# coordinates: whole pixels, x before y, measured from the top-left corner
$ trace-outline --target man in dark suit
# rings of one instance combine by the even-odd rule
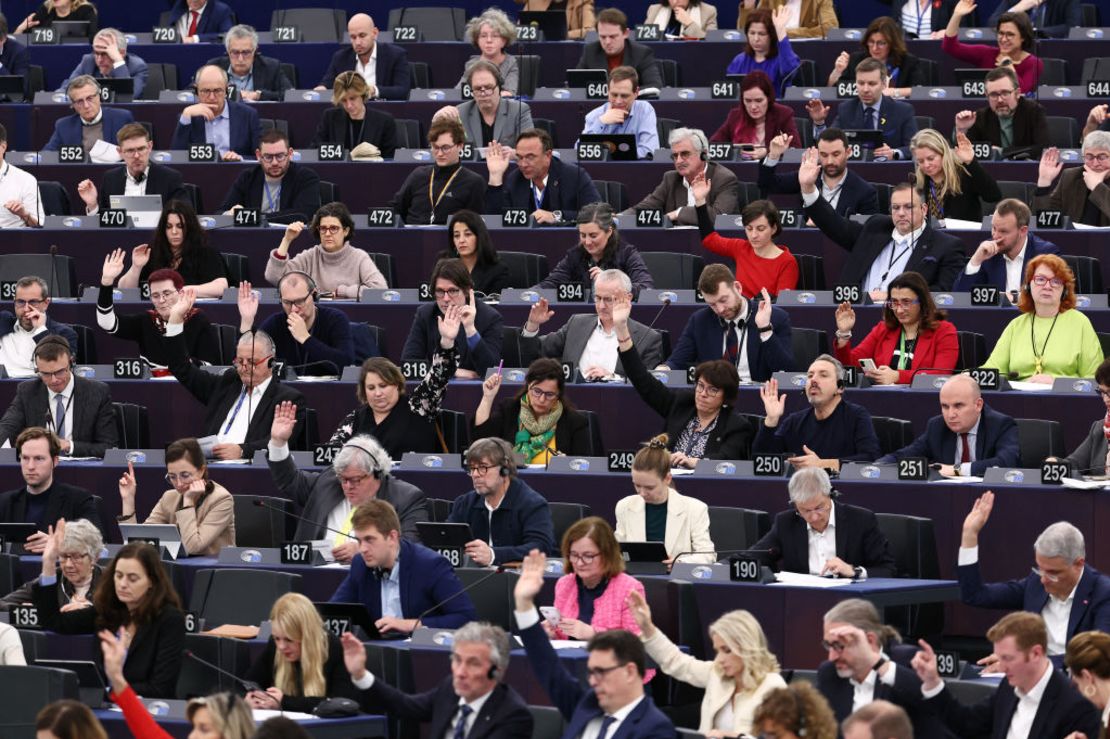
[[[628,19],[624,12],[616,8],[606,8],[597,15],[597,28],[598,40],[585,44],[576,68],[611,70],[619,66],[630,66],[636,69],[639,77],[639,87],[657,90],[664,86],[663,78],[652,49],[629,38]]]
[[[384,500],[392,506],[399,521],[401,535],[409,541],[420,541],[416,523],[430,520],[425,494],[418,488],[392,476],[390,456],[372,436],[361,435],[351,438],[337,453],[330,468],[318,473],[309,473],[298,469],[289,453],[288,444],[298,422],[298,408],[287,402],[277,406],[271,428],[268,449],[268,462],[276,488],[302,508],[304,518],[298,522],[295,538],[300,541],[332,538],[334,542],[332,553],[338,562],[348,563],[359,554],[357,545],[349,535],[353,510],[369,500]]]
[[[29,70],[30,61],[27,47],[22,43],[9,35],[9,29],[6,17],[0,13],[0,75],[26,76]]]
[[[478,618],[473,604],[447,559],[437,552],[401,537],[401,525],[396,511],[387,501],[371,500],[358,506],[351,515],[350,531],[357,541],[358,555],[352,559],[349,573],[331,597],[331,602],[363,604],[381,633],[410,633],[421,625],[437,629],[454,629]]]
[[[658,369],[685,369],[705,361],[722,358],[736,363],[741,380],[768,381],[774,372],[793,370],[795,366],[789,316],[783,309],[772,306],[766,291],[760,301],[743,298],[740,282],[735,279],[731,270],[719,263],[706,265],[699,278],[698,288],[703,295],[707,306],[691,315],[670,357]]]
[[[33,425],[19,433],[14,443],[24,482],[23,487],[0,494],[0,523],[34,523],[38,529],[22,544],[27,553],[39,554],[45,549],[48,528],[55,525],[61,517],[69,521],[83,518],[88,520],[103,532],[95,497],[87,490],[56,481],[53,476],[62,450],[59,440],[50,430]]]
[[[757,558],[784,571],[862,580],[871,577],[894,577],[896,568],[888,540],[879,529],[875,514],[869,510],[835,501],[827,471],[819,467],[805,467],[796,471],[787,485],[792,508],[777,514],[769,532],[751,548]]]
[[[118,446],[118,437],[109,387],[105,383],[80,377],[73,373],[73,360],[69,342],[61,336],[44,336],[35,348],[33,358],[38,378],[19,383],[14,399],[0,420],[0,438],[13,442],[22,430],[30,426],[42,426],[56,432],[63,455],[78,457],[103,457],[106,450]]]
[[[366,648],[352,633],[343,634],[344,660],[354,685],[361,690],[358,701],[365,711],[373,713],[385,712],[395,717],[429,722],[427,737],[463,736],[467,739],[532,739],[533,719],[524,700],[516,690],[503,682],[510,656],[509,635],[500,627],[486,623],[471,622],[456,631],[451,646],[451,673],[434,688],[419,694],[409,694],[392,687],[366,669]]]
[[[1026,13],[1039,36],[1051,38],[1067,38],[1070,29],[1082,26],[1082,8],[1080,0],[998,0],[997,6],[984,25],[988,27],[997,27],[999,20],[1003,13]]]
[[[78,348],[77,335],[70,326],[52,319],[47,314],[51,302],[48,283],[37,275],[23,276],[15,283],[13,304],[14,312],[0,311],[0,362],[6,370],[8,377],[30,377],[36,373],[34,354],[39,342],[51,335],[61,336],[75,355]]]
[[[960,374],[949,377],[940,390],[941,415],[930,418],[925,431],[907,446],[876,461],[881,464],[891,464],[904,457],[926,457],[931,463],[940,464],[939,473],[946,477],[981,476],[988,467],[1016,467],[1019,462],[1018,430],[1014,419],[986,406],[981,396],[979,385],[968,375]]]
[[[242,335],[237,343],[234,367],[217,376],[193,365],[188,357],[184,336],[184,316],[195,304],[195,291],[190,288],[185,290],[170,312],[165,333],[169,369],[176,379],[200,402],[206,405],[203,435],[213,437],[212,456],[218,459],[253,459],[255,451],[266,446],[277,405],[283,401],[289,401],[304,409],[304,397],[299,391],[284,385],[273,374],[274,344],[269,336],[259,331]],[[303,412],[297,423],[303,422]]]
[[[936,656],[931,646],[924,640],[918,641],[922,649],[913,658],[912,665],[920,678],[926,707],[939,715],[950,730],[961,736],[985,736],[994,739],[1041,739],[1049,737],[1066,737],[1077,731],[1089,737],[1099,736],[1101,728],[1100,711],[1088,699],[1083,697],[1064,674],[1054,669],[1046,654],[1047,636],[1043,620],[1039,615],[1021,612],[1006,615],[986,633],[1005,679],[989,697],[973,705],[963,705],[947,690],[938,673]]]
[[[368,94],[370,99],[407,100],[412,86],[411,74],[406,51],[400,45],[377,42],[379,31],[370,15],[359,13],[352,16],[347,24],[351,45],[341,49],[334,54],[325,74],[315,89],[322,90],[330,88],[339,72],[354,70],[365,78],[368,86]]]
[[[874,186],[848,168],[849,153],[847,136],[839,128],[826,128],[818,137],[816,144],[817,155],[820,166],[820,191],[822,196],[832,207],[837,214],[845,218],[860,214],[879,214],[878,196]],[[801,190],[796,173],[778,174],[775,169],[790,144],[785,133],[771,139],[768,156],[760,163],[758,170],[758,184],[763,196],[777,193],[800,194]]]
[[[588,172],[576,164],[553,157],[553,141],[544,129],[530,128],[521,132],[516,141],[515,150],[517,168],[506,175],[509,165],[510,149],[494,141],[488,149],[486,163],[489,176],[485,195],[486,213],[499,214],[510,208],[525,208],[536,224],[549,224],[573,222],[582,206],[602,200]]]
[[[805,153],[798,171],[798,179],[806,215],[824,234],[849,252],[838,281],[845,284],[858,285],[876,301],[886,300],[889,282],[905,271],[915,271],[923,276],[932,291],[949,291],[966,261],[963,242],[958,238],[935,230],[926,220],[928,207],[923,193],[908,182],[899,182],[893,189],[891,195],[891,215],[873,215],[862,224],[838,215],[822,196],[816,185],[820,167],[814,152]]]
[[[232,27],[223,39],[227,55],[210,59],[206,64],[218,66],[226,71],[230,82],[238,90],[240,99],[246,102],[267,101],[283,102],[286,91],[293,88],[293,84],[282,70],[279,60],[258,53],[258,35],[252,26],[241,24]]]
[[[1097,129],[1085,134],[1082,144],[1083,166],[1069,168],[1061,174],[1063,163],[1056,147],[1050,147],[1043,152],[1038,169],[1037,187],[1034,199],[1034,211],[1052,210],[1059,211],[1071,218],[1072,222],[1101,227],[1110,226],[1110,185],[1106,182],[1110,174],[1110,130]],[[1110,123],[1109,117],[1104,125]]]
[[[183,178],[180,172],[167,166],[150,162],[152,143],[149,131],[142,124],[133,122],[125,125],[117,131],[117,149],[125,164],[108,170],[104,173],[100,190],[88,178],[77,185],[77,193],[86,206],[87,215],[94,215],[102,208],[107,209],[110,205],[110,197],[114,195],[160,195],[164,204],[174,199],[191,202],[183,186]]]
[[[1016,199],[1007,198],[997,204],[991,219],[991,239],[981,242],[954,283],[953,290],[966,291],[977,285],[991,285],[1006,293],[1015,301],[1022,287],[1027,264],[1033,257],[1043,254],[1060,254],[1056,245],[1028,231],[1031,214],[1028,204]]]
[[[294,149],[290,146],[287,134],[276,128],[270,128],[261,135],[258,149],[254,153],[259,164],[243,170],[232,185],[218,209],[228,215],[241,208],[257,209],[271,222],[311,221],[321,204],[319,176],[313,169],[293,162]]]
[[[843,130],[880,130],[883,135],[883,144],[872,151],[874,158],[897,159],[906,159],[910,157],[908,146],[917,129],[914,110],[911,104],[885,96],[883,92],[889,81],[889,75],[884,63],[870,57],[857,64],[856,72],[857,97],[839,103],[836,116],[831,127]],[[814,125],[815,133],[823,132],[830,108],[822,103],[821,98],[811,98],[805,107]]]
[[[533,549],[552,554],[556,548],[552,518],[546,499],[518,477],[512,446],[501,438],[485,438],[474,441],[466,451],[465,460],[474,488],[454,500],[447,522],[468,524],[474,539],[465,544],[465,552],[475,564],[485,567],[523,560],[527,553]]]
[[[1087,564],[1084,537],[1074,525],[1063,521],[1051,524],[1034,541],[1035,570],[1023,578],[995,583],[982,583],[978,554],[979,535],[989,519],[995,500],[993,492],[988,491],[976,500],[963,525],[957,570],[962,603],[978,607],[1028,611],[1043,616],[1047,633],[1046,653],[1060,665],[1067,644],[1075,634],[1089,630],[1110,631],[1110,578]]]
[[[706,203],[707,211],[711,221],[715,221],[717,215],[738,213],[738,182],[734,173],[726,167],[715,162],[709,162],[707,153],[709,142],[702,130],[682,127],[671,131],[668,141],[675,170],[666,172],[661,183],[641,201],[623,212],[630,215],[641,209],[661,209],[674,224],[697,225],[698,220],[690,183],[703,176],[711,184]]]
[[[1021,95],[1017,75],[1011,66],[992,68],[985,76],[986,94],[989,105],[976,111],[964,110],[956,113],[954,133],[964,133],[971,142],[987,142],[1000,151],[1003,158],[1037,159],[1045,148],[1051,145],[1045,109],[1036,101]]]
[[[254,108],[245,104],[227,100],[228,75],[224,70],[214,65],[205,65],[198,70],[195,78],[198,102],[186,107],[181,114],[173,135],[172,149],[185,150],[191,144],[211,143],[217,148],[220,158],[225,161],[238,161],[254,155],[259,146],[261,127],[258,114]]]
[[[97,141],[103,140],[108,143],[117,144],[117,131],[125,125],[134,121],[132,114],[127,110],[101,107],[100,84],[91,76],[83,75],[72,80],[68,85],[67,92],[74,114],[57,119],[51,138],[43,148],[44,151],[57,151],[63,146],[82,146],[86,153],[90,152]]]
[[[213,42],[218,40],[220,35],[228,31],[235,24],[235,14],[229,5],[219,0],[177,0],[169,12],[167,25],[177,29],[179,38],[185,43]]]
[[[554,315],[547,300],[542,298],[531,306],[528,318],[520,332],[520,346],[522,365],[527,366],[538,357],[549,357],[574,364],[584,378],[599,380],[614,374],[625,374],[619,358],[614,354],[618,344],[613,318],[613,307],[618,301],[632,301],[632,288],[630,278],[618,269],[603,270],[594,281],[595,309],[596,315],[574,314],[557,330],[542,337],[538,335],[541,326]],[[655,367],[663,360],[661,335],[641,322],[628,321],[634,345],[646,367]],[[604,362],[611,356],[612,363]]]
[[[69,76],[56,90],[60,91],[67,90],[70,82],[80,76],[87,75],[97,78],[133,79],[133,97],[137,99],[141,96],[149,75],[148,65],[142,58],[127,52],[127,41],[122,32],[113,28],[102,28],[96,34],[92,42],[93,53],[84,55]]]
[[[646,658],[643,644],[638,637],[620,628],[595,634],[588,643],[587,671],[591,684],[589,690],[563,665],[541,625],[535,599],[543,588],[546,558],[543,553],[533,550],[526,558],[514,589],[515,609],[514,617],[532,669],[551,701],[567,721],[563,739],[578,739],[586,734],[607,739],[674,739],[676,732],[672,721],[659,710],[651,697],[645,694],[643,682]]]

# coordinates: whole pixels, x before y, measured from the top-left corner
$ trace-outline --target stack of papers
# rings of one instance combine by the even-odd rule
[[[828,578],[814,575],[790,572],[776,572],[777,583],[771,584],[779,584],[812,587],[826,588],[839,587],[850,584],[854,581],[849,578]]]

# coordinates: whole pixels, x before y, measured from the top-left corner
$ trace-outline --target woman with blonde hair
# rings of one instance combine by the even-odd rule
[[[957,146],[954,151],[943,136],[935,129],[922,129],[915,134],[910,142],[909,147],[916,164],[916,187],[926,193],[929,215],[939,220],[950,218],[980,223],[983,215],[982,202],[998,202],[1003,197],[996,181],[976,160],[971,142],[965,134],[957,133]]]
[[[393,116],[366,104],[369,97],[369,88],[364,77],[356,71],[350,70],[337,75],[333,84],[332,107],[324,110],[310,145],[316,147],[325,144],[338,144],[349,150],[354,150],[364,143],[378,148],[381,158],[392,159],[397,147],[397,127]]]
[[[39,9],[29,15],[12,32],[13,36],[28,33],[35,27],[50,27],[54,21],[88,21],[87,38],[93,39],[98,30],[98,14],[95,5],[87,0],[44,0],[40,5]]]
[[[356,691],[344,664],[342,646],[338,638],[325,630],[322,620],[312,602],[300,593],[287,593],[275,602],[271,611],[272,637],[262,654],[251,666],[245,678],[258,684],[263,690],[250,691],[245,698],[252,709],[261,709],[311,712],[325,697],[344,697],[355,699]]]
[[[1110,721],[1110,634],[1099,631],[1087,631],[1076,634],[1067,644],[1064,661],[1073,684],[1101,713],[1100,724],[1102,728],[1100,737],[1107,737],[1107,726]],[[1080,739],[1084,734],[1075,732],[1066,739]],[[1085,739],[1096,739],[1094,736]]]
[[[698,732],[709,737],[720,737],[754,733],[759,727],[754,721],[755,711],[769,692],[786,687],[786,683],[779,673],[780,667],[776,657],[769,649],[766,637],[757,619],[747,610],[735,610],[722,615],[707,628],[716,653],[713,661],[699,660],[684,653],[652,623],[650,609],[642,594],[634,591],[628,595],[626,602],[639,627],[646,652],[665,674],[704,690]]]

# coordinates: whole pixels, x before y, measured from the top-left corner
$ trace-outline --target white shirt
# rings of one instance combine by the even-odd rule
[[[130,172],[131,171],[125,169],[125,189],[122,196],[142,196],[146,194],[147,184],[149,181],[149,165],[143,172],[144,178],[142,182],[137,182]],[[86,206],[87,215],[94,215],[98,213],[99,207],[99,203],[92,206]]]
[[[43,223],[44,215],[41,198],[36,178],[31,174],[9,163],[3,163],[0,167],[0,229],[15,228],[27,227],[23,220],[8,210],[3,204],[13,200],[21,202],[26,212],[32,215],[39,224]]]
[[[264,381],[257,385],[244,397],[237,398],[232,404],[227,414],[220,424],[218,434],[220,443],[231,443],[242,444],[245,440],[251,419],[258,409],[263,395],[273,378],[268,376]],[[236,413],[236,406],[240,407]],[[229,420],[232,424],[228,427]],[[240,406],[240,398],[242,402]]]
[[[931,23],[931,3],[926,2],[923,10],[921,0],[907,0],[901,11],[902,27],[906,33],[915,33],[918,37],[927,39],[932,32]]]
[[[1066,599],[1060,599],[1055,596],[1050,595],[1041,613],[1045,622],[1048,638],[1047,649],[1048,655],[1062,655],[1066,652],[1067,638],[1067,631],[1071,610],[1073,606],[1078,582]]]
[[[497,555],[493,550],[494,544],[492,538],[492,520],[493,514],[504,500],[505,496],[502,497],[497,507],[493,507],[489,503],[490,496],[483,496],[483,502],[487,511],[489,536],[486,542],[491,551],[491,558],[490,565],[492,565]]]
[[[1005,292],[1016,292],[1021,290],[1023,282],[1023,267],[1028,241],[1027,238],[1015,258],[1011,258],[1003,253],[1003,257],[1006,273]],[[976,275],[983,265],[973,265],[969,262],[965,269],[966,275]]]
[[[961,476],[970,476],[971,463],[961,464],[962,456],[962,442],[959,434],[956,434],[956,441],[955,458],[953,461],[954,466],[958,467]],[[978,428],[981,422],[981,417],[967,434],[971,462],[976,461],[976,448]]]
[[[903,235],[893,230],[891,236],[891,240],[879,253],[872,264],[865,280],[864,287],[865,291],[878,290],[888,291],[888,283],[905,271],[911,255],[925,228],[924,221],[921,226],[909,234]]]
[[[782,7],[787,8],[787,16],[786,29],[791,29],[798,28],[800,24],[800,13],[802,0],[786,0]]]
[[[628,716],[639,704],[644,698],[643,694],[641,696],[610,715],[614,720],[609,726],[606,735],[606,739],[611,739],[617,732],[623,722]],[[601,727],[605,717],[599,716],[590,720],[586,725],[580,735],[580,739],[597,739],[600,733]]]
[[[749,362],[746,331],[737,324],[733,329],[737,336],[739,347],[737,363],[737,370],[740,382],[743,383],[752,381],[751,371]],[[748,317],[747,331],[754,331],[758,333],[761,341],[765,341],[773,337],[773,332],[760,332],[754,321],[754,312],[749,318],[749,305],[746,298],[741,297],[741,307],[734,321]],[[727,346],[727,333],[722,333],[722,357],[725,356],[725,350]]]
[[[45,324],[31,331],[25,331],[16,319],[12,332],[0,338],[0,362],[6,370],[9,377],[29,377],[35,374],[36,368],[31,360],[36,344],[34,337],[47,331]]]
[[[615,370],[618,353],[618,343],[615,328],[606,333],[599,318],[594,330],[591,334],[581,355],[578,360],[578,365],[583,374],[587,368],[595,366],[601,367],[611,374]]]
[[[6,624],[0,624],[0,665],[11,666],[26,666],[26,661],[19,632],[16,628]]]
[[[836,556],[835,521],[835,505],[830,501],[831,510],[828,524],[823,532],[817,532],[807,521],[809,572],[814,575],[821,575],[827,561]]]
[[[389,577],[381,580],[380,588],[381,612],[382,617],[392,617],[400,619],[404,617],[401,601],[400,590],[400,559],[398,551],[398,555],[394,560]]]
[[[852,708],[853,712],[869,704],[875,700],[874,694],[876,686],[880,681],[885,685],[893,687],[895,680],[896,669],[892,664],[881,677],[875,670],[871,670],[861,683],[852,678],[848,679],[853,688],[853,703]],[[889,659],[885,652],[881,652],[881,657]]]
[[[75,383],[75,378],[71,371],[69,381],[61,393],[56,393],[48,389],[48,411],[50,423],[52,428],[58,436],[64,439],[71,439],[72,430],[73,402],[73,395]],[[61,396],[65,412],[60,429],[56,415],[57,400]]]
[[[371,97],[379,97],[379,92],[376,85],[376,72],[377,44],[375,43],[374,47],[366,64],[363,64],[356,54],[356,64],[355,71],[362,76],[372,91]]]
[[[1040,701],[1052,676],[1053,668],[1050,662],[1046,662],[1044,674],[1027,694],[1015,687],[1014,692],[1018,699],[1018,703],[1013,715],[1005,739],[1036,739],[1030,737],[1030,733]]]
[[[190,34],[188,32],[191,25],[192,15],[192,11],[186,7],[186,10],[177,23],[177,29],[179,38],[184,39]],[[197,15],[197,21],[198,29],[207,6],[207,2],[206,4],[196,11]]]

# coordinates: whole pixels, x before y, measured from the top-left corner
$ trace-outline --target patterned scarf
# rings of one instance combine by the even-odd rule
[[[519,423],[520,427],[514,439],[514,451],[523,454],[525,460],[529,462],[546,449],[554,436],[556,424],[561,417],[563,410],[562,401],[556,401],[552,411],[542,418],[537,419],[528,402],[527,392],[521,397],[520,404]]]

